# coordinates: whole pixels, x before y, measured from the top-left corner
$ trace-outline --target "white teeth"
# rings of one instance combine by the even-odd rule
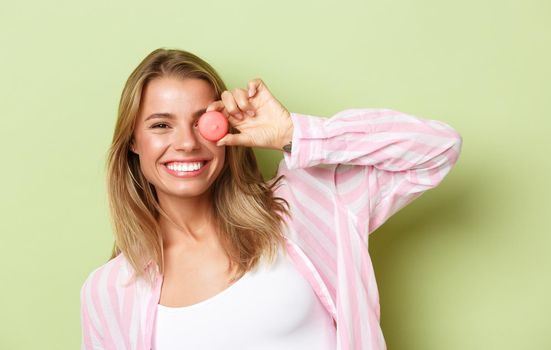
[[[202,166],[202,162],[184,163],[178,163],[174,162],[166,165],[169,169],[176,171],[195,171],[201,168]]]

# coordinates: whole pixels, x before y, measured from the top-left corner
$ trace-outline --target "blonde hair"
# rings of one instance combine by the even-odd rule
[[[144,88],[151,80],[166,76],[201,79],[209,83],[214,91],[215,99],[219,100],[226,86],[216,71],[205,61],[192,53],[180,50],[159,48],[148,54],[129,76],[121,95],[116,124],[106,163],[108,198],[115,240],[110,260],[122,253],[134,270],[133,278],[146,276],[148,282],[153,283],[154,272],[147,268],[151,262],[155,262],[160,273],[164,273],[163,252],[163,238],[158,221],[160,214],[173,222],[159,205],[155,187],[146,180],[140,168],[138,155],[132,152],[130,146]],[[211,188],[212,201],[215,215],[214,220],[221,243],[230,261],[230,267],[235,267],[234,281],[258,264],[262,256],[267,255],[270,261],[274,260],[279,246],[284,247],[284,237],[281,225],[285,223],[283,215],[290,215],[288,201],[274,196],[273,191],[283,174],[273,181],[264,181],[251,148],[239,146],[226,146],[224,166]],[[230,133],[239,133],[237,129],[230,126]]]

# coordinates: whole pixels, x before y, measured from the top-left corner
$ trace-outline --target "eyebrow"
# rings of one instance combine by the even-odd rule
[[[162,118],[175,119],[175,117],[173,114],[169,113],[153,113],[144,120],[145,121],[149,121],[147,120],[158,118]],[[194,119],[199,117],[204,113],[206,112],[206,108],[204,108],[194,112],[192,116]]]

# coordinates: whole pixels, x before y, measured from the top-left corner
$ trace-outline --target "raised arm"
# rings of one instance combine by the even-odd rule
[[[462,136],[450,126],[440,121],[424,119],[390,109],[346,109],[329,118],[323,118],[304,114],[290,113],[293,124],[292,149],[290,153],[284,152],[284,159],[288,169],[308,168],[323,164],[335,164],[330,183],[339,199],[357,219],[360,230],[364,235],[364,239],[391,216],[426,191],[437,186],[449,172],[458,160],[462,145]]]

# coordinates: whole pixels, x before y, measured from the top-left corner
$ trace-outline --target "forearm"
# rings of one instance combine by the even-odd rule
[[[294,125],[291,136],[293,151],[288,158],[290,167],[307,167],[322,163],[327,164],[338,164],[371,165],[384,170],[395,171],[430,168],[434,166],[451,166],[457,159],[461,146],[461,136],[448,125],[438,121],[419,118],[396,111],[385,109],[349,109],[336,114],[331,119],[291,113],[291,120]]]

